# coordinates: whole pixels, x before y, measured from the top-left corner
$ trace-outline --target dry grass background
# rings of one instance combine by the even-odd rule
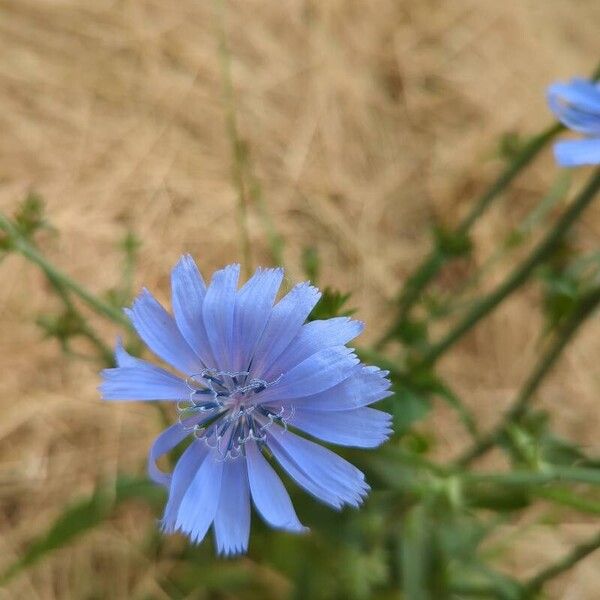
[[[354,291],[353,302],[368,325],[367,342],[383,329],[381,317],[402,280],[427,249],[432,215],[451,224],[500,167],[493,150],[501,132],[534,132],[551,120],[542,98],[545,85],[556,78],[588,73],[598,58],[598,0],[559,1],[403,0],[287,0],[280,2],[239,0],[227,4],[227,30],[233,54],[233,75],[239,124],[275,223],[287,241],[285,257],[291,279],[302,277],[299,258],[304,245],[316,245],[323,259],[323,282]],[[167,299],[169,269],[184,250],[192,253],[206,272],[240,258],[230,147],[225,124],[214,15],[211,2],[142,0],[0,0],[0,209],[11,212],[30,188],[41,192],[60,237],[45,234],[40,241],[51,260],[97,293],[115,284],[120,271],[118,242],[129,227],[143,240],[135,286],[146,285]],[[95,481],[120,469],[140,470],[152,436],[158,429],[154,412],[143,407],[104,405],[97,400],[95,368],[64,359],[56,345],[42,340],[34,317],[57,306],[37,269],[12,256],[0,264],[0,365],[0,565],[11,561],[34,534],[42,530],[75,495],[91,489]],[[149,516],[134,507],[123,512],[118,522],[107,524],[12,583],[0,596],[13,599],[168,597],[156,586],[157,568],[135,552],[136,544],[145,533]],[[535,290],[521,293],[478,328],[441,366],[488,425],[513,395],[535,357],[539,320]],[[543,399],[553,410],[558,429],[588,445],[597,444],[600,334],[597,322],[577,339],[544,389]],[[555,172],[549,153],[475,229],[475,263],[480,262],[553,179]],[[563,551],[590,526],[576,519],[559,530],[534,526],[507,559],[511,570],[527,574]],[[591,557],[551,587],[552,598],[595,600],[600,589],[599,560]],[[449,455],[460,447],[462,433],[442,407],[431,423],[442,439],[438,453]],[[589,210],[576,235],[581,245],[596,244],[600,234],[600,209]],[[255,206],[248,215],[256,263],[269,259]],[[117,331],[104,326],[107,342]],[[461,269],[446,275],[450,286]]]

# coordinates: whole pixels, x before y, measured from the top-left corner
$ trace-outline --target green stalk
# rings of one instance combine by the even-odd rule
[[[473,225],[486,211],[492,203],[509,185],[516,177],[545,147],[560,132],[565,128],[561,123],[555,123],[547,128],[532,139],[520,152],[484,193],[480,197],[473,208],[453,232],[457,236],[467,235]],[[419,298],[422,292],[437,274],[449,258],[439,248],[435,247],[408,279],[398,299],[398,313],[394,322],[390,329],[376,344],[375,348],[380,350],[395,337],[406,321],[410,311]],[[600,78],[600,64],[598,64],[591,77],[594,82]]]
[[[492,584],[486,583],[455,583],[450,586],[450,591],[459,597],[470,597],[481,598],[485,600],[490,600],[490,598],[504,598],[501,594]]]
[[[41,254],[33,246],[10,221],[6,216],[0,213],[0,228],[5,231],[10,241],[12,249],[17,251],[26,258],[38,266],[51,281],[57,282],[72,292],[97,313],[106,317],[116,323],[131,329],[131,325],[122,311],[105,302],[90,292],[70,277],[60,271]]]
[[[534,269],[548,257],[565,234],[576,221],[582,212],[591,202],[600,188],[600,169],[596,169],[587,184],[567,210],[545,237],[534,249],[525,261],[516,268],[495,291],[478,301],[449,333],[425,353],[421,361],[424,366],[431,366],[455,343],[468,331],[502,302],[508,296],[526,282]]]
[[[560,124],[554,124],[532,139],[521,151],[517,156],[483,194],[469,213],[457,227],[453,233],[457,236],[466,235],[478,218],[482,216],[492,203],[508,186],[516,177],[564,127]],[[384,335],[376,344],[376,349],[381,349],[395,337],[406,321],[410,311],[419,298],[422,292],[438,273],[449,258],[439,247],[435,247],[406,282],[403,290],[398,300],[398,313],[396,319],[389,332]]]
[[[582,496],[578,495],[566,486],[561,487],[549,488],[541,488],[533,490],[533,495],[558,505],[569,507],[578,511],[591,514],[600,515],[600,501]]]
[[[521,471],[517,470],[503,473],[465,472],[457,476],[466,484],[497,484],[505,486],[529,486],[560,482],[583,483],[593,485],[600,485],[600,471],[595,469],[576,467],[547,466],[541,471]]]
[[[89,324],[87,320],[77,309],[72,302],[69,291],[65,288],[64,284],[57,280],[52,276],[46,273],[49,282],[54,288],[61,299],[68,313],[75,316],[78,320],[78,331],[80,335],[87,339],[94,346],[105,365],[110,366],[114,366],[114,354],[111,348],[105,344],[103,340],[99,337]]]
[[[525,597],[532,597],[535,593],[539,592],[548,581],[569,570],[575,565],[600,547],[600,531],[587,541],[577,546],[560,560],[539,572],[526,582],[524,587],[525,591]]]
[[[222,0],[214,0],[214,5],[218,21],[219,53],[221,76],[226,115],[226,130],[231,145],[232,157],[232,177],[234,185],[237,190],[238,202],[238,223],[242,255],[244,259],[244,267],[247,277],[252,273],[252,253],[248,225],[248,195],[244,178],[246,150],[238,132],[235,104],[235,100],[231,69],[231,55],[227,40],[225,24],[225,10]]]
[[[486,435],[481,438],[456,461],[457,465],[464,467],[491,449],[502,435],[510,423],[518,421],[526,411],[535,392],[581,324],[591,315],[593,311],[600,303],[600,285],[583,296],[574,312],[561,328],[552,344],[546,353],[542,356],[522,388],[513,404],[496,427]]]

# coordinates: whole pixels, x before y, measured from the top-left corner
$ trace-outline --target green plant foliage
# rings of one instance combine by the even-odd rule
[[[346,305],[351,296],[351,293],[344,293],[327,287],[322,290],[322,295],[319,301],[314,308],[308,318],[309,321],[321,319],[325,319],[342,316],[350,316],[356,312],[355,309],[348,309]]]

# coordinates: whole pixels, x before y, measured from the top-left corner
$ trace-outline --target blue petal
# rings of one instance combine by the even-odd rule
[[[173,318],[157,301],[147,290],[143,291],[134,302],[132,308],[125,310],[140,337],[155,354],[180,371],[189,375],[197,372],[202,369],[202,363],[182,336]]]
[[[178,327],[187,342],[201,360],[204,366],[214,366],[215,362],[212,354],[203,319],[203,305],[206,289],[204,281],[191,255],[184,255],[172,270],[171,279],[173,313]]]
[[[183,498],[200,467],[208,455],[208,448],[204,441],[195,440],[186,449],[179,459],[176,465],[172,476],[167,505],[166,505],[162,522],[162,526],[164,531],[171,533],[176,530],[176,523],[180,505]]]
[[[255,351],[251,374],[255,377],[261,377],[286,348],[298,333],[304,322],[320,298],[320,294],[317,289],[307,283],[297,285],[275,305]]]
[[[600,88],[597,84],[587,80],[575,78],[568,83],[557,82],[549,86],[547,90],[548,97],[557,98],[566,103],[580,107],[583,110],[600,113]]]
[[[149,363],[131,355],[126,351],[123,345],[122,340],[119,336],[116,342],[115,353],[115,357],[116,363],[118,367],[135,367],[141,364],[149,365]]]
[[[261,393],[260,398],[262,404],[289,398],[299,398],[319,393],[336,385],[351,375],[355,366],[359,361],[351,349],[344,346],[339,346],[331,348],[325,348],[314,354],[289,371],[283,373],[279,381]]]
[[[548,102],[550,107],[558,119],[571,130],[587,135],[596,135],[600,134],[600,114],[591,114],[584,111],[578,107],[563,105],[558,99],[550,98]]]
[[[274,470],[263,456],[255,443],[248,443],[245,447],[246,451],[249,483],[253,501],[257,510],[266,522],[273,527],[293,532],[304,532],[308,530],[299,521],[289,496],[281,480]]]
[[[157,467],[156,462],[160,457],[167,453],[183,440],[190,434],[190,430],[180,423],[176,423],[165,430],[156,438],[151,448],[148,459],[148,474],[153,481],[161,485],[168,487],[171,481],[171,474],[163,472]]]
[[[301,409],[296,409],[293,416],[289,420],[289,424],[313,436],[328,442],[345,446],[370,448],[378,446],[387,440],[392,431],[391,426],[391,416],[387,413],[371,408],[360,408],[355,410],[343,411],[324,411]]]
[[[234,339],[234,347],[235,351],[233,367],[233,371],[244,371],[248,369],[256,347],[270,317],[275,299],[283,278],[283,269],[258,269],[252,277],[242,286],[237,295],[235,310]]]
[[[280,374],[288,371],[313,354],[324,348],[343,345],[358,336],[365,326],[362,322],[353,320],[347,317],[339,317],[325,320],[317,320],[303,325],[299,333],[263,377],[267,380],[273,379]]]
[[[130,356],[119,344],[116,350],[117,364],[124,365],[116,368],[104,369],[101,373],[104,382],[98,388],[104,400],[131,400],[135,401],[158,400],[169,400],[174,401],[183,400],[189,397],[190,391],[185,382],[161,368],[155,366],[143,360]]]
[[[554,146],[554,151],[557,162],[562,166],[567,167],[574,167],[578,166],[600,164],[600,137],[593,139],[573,140],[557,142]]]
[[[232,370],[234,322],[236,294],[240,268],[238,264],[232,264],[214,273],[203,303],[203,316],[207,334],[216,364],[211,366],[223,370]]]
[[[566,126],[575,131],[588,135],[600,135],[600,88],[588,81],[580,80],[574,80],[568,84],[556,83],[550,86],[547,91],[547,98],[549,106],[555,114]]]
[[[267,431],[267,443],[275,458],[294,480],[307,491],[323,502],[337,508],[346,504],[356,507],[360,505],[368,491],[369,487],[364,480],[364,474],[355,467],[331,451],[319,445],[298,436],[277,426],[272,426]]]
[[[296,408],[304,408],[317,411],[340,411],[354,409],[371,404],[394,394],[389,390],[391,383],[386,377],[387,372],[379,370],[378,368],[359,365],[353,368],[352,375],[331,388],[319,393],[303,397],[288,397],[278,400],[278,406],[283,405]]]
[[[184,495],[179,508],[176,521],[176,529],[186,533],[194,543],[200,543],[204,538],[217,512],[219,501],[224,462],[216,450],[213,450],[202,463]]]
[[[219,503],[214,522],[214,528],[217,548],[219,554],[232,555],[243,553],[247,550],[250,531],[250,504],[246,460],[241,457],[224,463]]]

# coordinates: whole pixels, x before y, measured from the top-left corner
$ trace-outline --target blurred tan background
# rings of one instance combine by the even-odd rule
[[[238,124],[275,225],[287,242],[284,256],[290,279],[303,278],[299,260],[305,245],[317,247],[323,263],[322,283],[354,292],[352,303],[368,326],[363,343],[373,340],[386,324],[380,319],[403,280],[429,247],[432,218],[452,225],[502,166],[496,151],[500,135],[510,131],[533,134],[552,120],[544,100],[544,87],[553,80],[591,72],[600,55],[598,0],[503,0],[259,1],[237,1],[225,6]],[[140,0],[0,0],[0,208],[10,214],[30,189],[46,200],[48,217],[61,234],[43,233],[38,242],[57,265],[97,293],[116,284],[120,270],[119,242],[129,228],[143,241],[134,287],[145,285],[167,300],[169,270],[182,252],[192,252],[206,275],[220,265],[241,259],[218,47],[218,26],[212,2]],[[64,359],[56,343],[43,340],[34,318],[59,306],[36,268],[11,255],[0,264],[0,565],[7,563],[76,496],[90,490],[98,479],[126,469],[142,471],[146,450],[159,427],[155,413],[142,406],[104,405],[98,400],[96,367]],[[122,512],[118,523],[107,524],[0,590],[0,599],[168,597],[155,583],[160,573],[134,550],[151,517],[134,507]],[[443,371],[487,425],[510,400],[535,358],[540,327],[539,292],[530,286],[477,328],[442,364]],[[596,321],[572,345],[539,398],[553,409],[557,429],[597,449],[600,329]],[[459,264],[443,276],[449,287],[468,268],[481,262],[554,180],[556,173],[549,151],[476,228],[473,264]],[[524,539],[507,559],[509,569],[525,575],[584,535],[589,525],[576,518],[560,530],[522,523]],[[600,564],[594,556],[551,586],[552,598],[594,600],[600,585]],[[462,431],[442,406],[424,427],[436,430],[441,439],[437,454],[448,458],[462,446]],[[248,207],[255,264],[266,264],[269,257],[257,206]],[[592,207],[576,233],[576,244],[592,247],[600,237],[600,206]],[[112,343],[118,330],[102,325],[106,341]]]

